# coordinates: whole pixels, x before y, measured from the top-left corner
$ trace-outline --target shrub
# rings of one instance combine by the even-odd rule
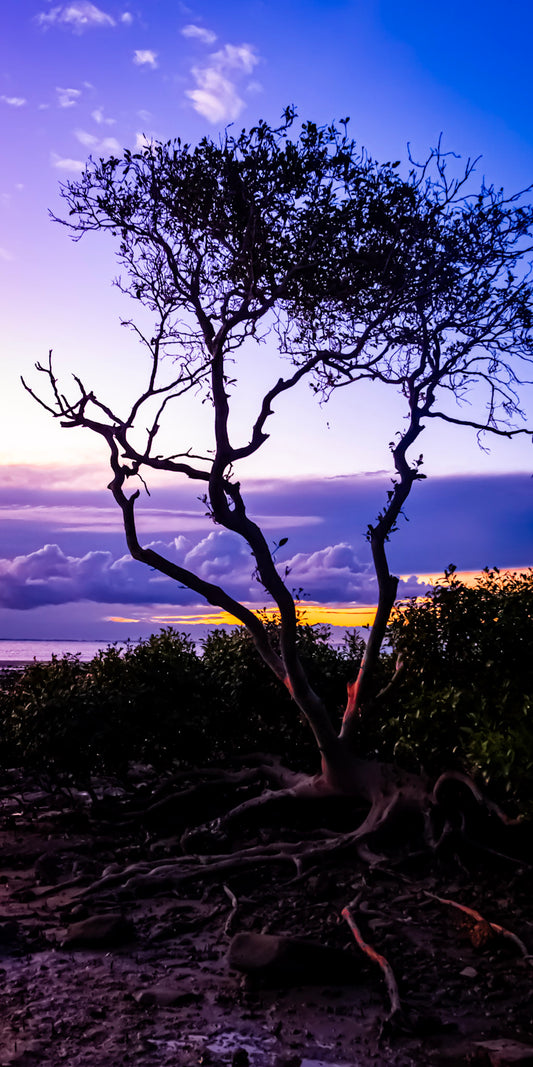
[[[438,771],[449,765],[463,766],[503,796],[533,799],[533,656],[533,571],[509,573],[486,569],[472,587],[459,580],[454,567],[450,567],[428,598],[410,600],[398,606],[388,632],[393,653],[400,654],[404,663],[403,681],[389,704],[390,717],[383,727],[383,737],[389,749],[414,755],[430,770]]]
[[[50,663],[33,663],[1,695],[2,746],[1,753],[3,762],[21,763],[48,771],[55,770],[77,774],[100,770],[123,771],[131,759],[146,759],[157,765],[179,758],[195,759],[203,740],[203,672],[192,641],[185,635],[168,629],[136,645],[109,646],[88,663],[81,663],[76,656],[53,657]]]

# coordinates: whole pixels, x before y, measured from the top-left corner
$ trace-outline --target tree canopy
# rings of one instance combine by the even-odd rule
[[[414,482],[422,477],[422,458],[409,452],[431,418],[505,436],[528,432],[519,396],[533,359],[532,287],[527,259],[532,247],[533,210],[524,193],[510,196],[486,184],[472,191],[474,164],[470,161],[453,177],[454,159],[437,147],[422,164],[376,163],[349,138],[346,122],[321,128],[308,121],[293,138],[294,110],[288,108],[278,129],[263,122],[236,135],[229,129],[218,143],[206,137],[195,147],[178,141],[148,144],[142,151],[88,163],[81,177],[61,188],[69,213],[63,221],[76,240],[91,231],[109,231],[117,240],[121,288],[155,317],[151,334],[130,323],[149,353],[146,387],[127,411],[114,410],[76,378],[77,395],[68,399],[55,377],[52,362],[38,366],[52,385],[52,400],[40,400],[65,426],[90,428],[107,442],[113,475],[110,488],[121,509],[130,553],[231,613],[249,628],[261,656],[289,691],[312,727],[328,774],[341,779],[347,751],[353,749],[362,719],[377,699],[373,670],[399,582],[390,572],[385,547]],[[259,526],[249,517],[237,472],[239,461],[255,453],[267,441],[267,424],[277,398],[306,378],[323,398],[334,389],[368,379],[393,386],[404,397],[406,417],[400,429],[387,428],[396,475],[383,510],[368,530],[379,587],[378,613],[358,676],[350,683],[342,733],[339,738],[324,702],[309,682],[297,652],[295,603],[285,575]],[[255,560],[255,575],[281,613],[280,645],[275,648],[262,619],[222,589],[139,542],[134,514],[141,488],[128,489],[132,479],[148,477],[153,469],[202,483],[209,517],[245,539]],[[274,379],[251,416],[247,439],[233,440],[229,414],[237,383],[232,379],[233,356],[246,342],[247,359],[259,358],[259,344],[272,332],[288,367],[285,375]],[[179,404],[207,401],[213,410],[214,449],[197,456],[180,436]],[[160,453],[158,433],[167,416],[176,439],[171,452]]]

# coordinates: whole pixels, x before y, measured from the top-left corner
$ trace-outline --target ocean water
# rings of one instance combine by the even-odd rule
[[[31,662],[35,659],[39,661],[50,661],[53,655],[60,657],[66,654],[77,656],[83,661],[90,661],[100,649],[107,647],[110,642],[105,640],[100,642],[93,641],[53,640],[0,640],[0,667],[13,666],[21,666]]]

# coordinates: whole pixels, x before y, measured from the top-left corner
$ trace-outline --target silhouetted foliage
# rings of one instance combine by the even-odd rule
[[[430,596],[402,603],[396,608],[389,629],[389,641],[395,655],[400,655],[404,665],[402,679],[389,704],[389,716],[383,719],[382,737],[395,745],[395,756],[419,760],[428,771],[441,771],[446,764],[465,768],[502,796],[533,802],[533,570],[519,574],[485,570],[472,586],[458,579],[454,566],[449,568]]]

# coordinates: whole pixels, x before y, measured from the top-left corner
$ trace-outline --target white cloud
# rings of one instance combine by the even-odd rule
[[[2,101],[12,107],[19,108],[24,106],[28,102],[25,98],[13,96],[13,97],[2,95],[0,98]]]
[[[194,24],[189,24],[181,30],[182,35],[188,38],[195,38],[208,45],[212,44],[216,41],[217,37],[215,33],[203,27],[198,26]]]
[[[67,108],[75,106],[78,102],[78,99],[81,95],[81,90],[70,88],[64,88],[56,87],[57,98],[58,106],[61,108]]]
[[[143,133],[137,132],[135,140],[135,151],[140,152],[146,148],[150,148],[154,143],[154,138],[148,136]]]
[[[131,25],[133,22],[133,16],[131,12],[127,11],[120,16],[120,20],[123,24],[127,25]]]
[[[49,544],[25,556],[0,560],[0,606],[22,610],[28,610],[42,605],[69,603],[84,600],[106,603],[153,603],[188,604],[198,600],[198,596],[182,588],[176,583],[134,561],[131,557],[125,556],[115,559],[109,551],[91,551],[82,556],[67,555],[57,544]],[[179,544],[161,545],[156,542],[152,547],[163,551],[178,562],[182,560],[184,546]]]
[[[157,58],[157,52],[150,50],[134,50],[133,60],[134,64],[141,66],[148,66],[154,69],[158,67]]]
[[[103,108],[97,108],[91,112],[91,116],[95,122],[99,125],[112,125],[116,124],[116,119],[104,116]]]
[[[75,33],[81,33],[90,28],[107,27],[113,27],[117,24],[112,17],[87,0],[75,0],[75,2],[54,7],[47,13],[41,13],[36,16],[37,22],[45,28],[55,24],[67,26],[73,29]]]
[[[226,44],[222,49],[212,54],[210,58],[218,69],[233,69],[237,71],[241,70],[247,73],[251,73],[253,69],[258,63],[258,59],[254,47],[247,44],[243,44],[238,46]]]
[[[116,138],[108,137],[102,139],[98,144],[98,150],[102,155],[111,154],[118,154],[122,153],[122,146]]]
[[[226,44],[223,48],[210,55],[208,65],[203,67],[193,67],[192,71],[197,87],[192,90],[188,90],[186,94],[192,101],[195,109],[213,123],[236,119],[245,105],[237,89],[236,79],[245,74],[250,74],[259,61],[253,47],[247,44],[237,45]]]
[[[12,254],[6,249],[0,246],[0,260],[6,262],[12,262],[13,258]]]
[[[109,137],[100,139],[91,133],[81,129],[75,131],[75,136],[81,144],[90,149],[94,149],[95,152],[102,156],[112,153],[121,153],[122,147],[118,141],[114,137]]]
[[[98,142],[98,138],[95,136],[85,131],[81,130],[76,130],[75,135],[80,143],[87,147],[91,147],[95,146]]]
[[[79,173],[83,171],[86,164],[82,161],[70,158],[66,158],[59,156],[56,152],[51,152],[51,160],[52,164],[56,169],[64,171]]]

